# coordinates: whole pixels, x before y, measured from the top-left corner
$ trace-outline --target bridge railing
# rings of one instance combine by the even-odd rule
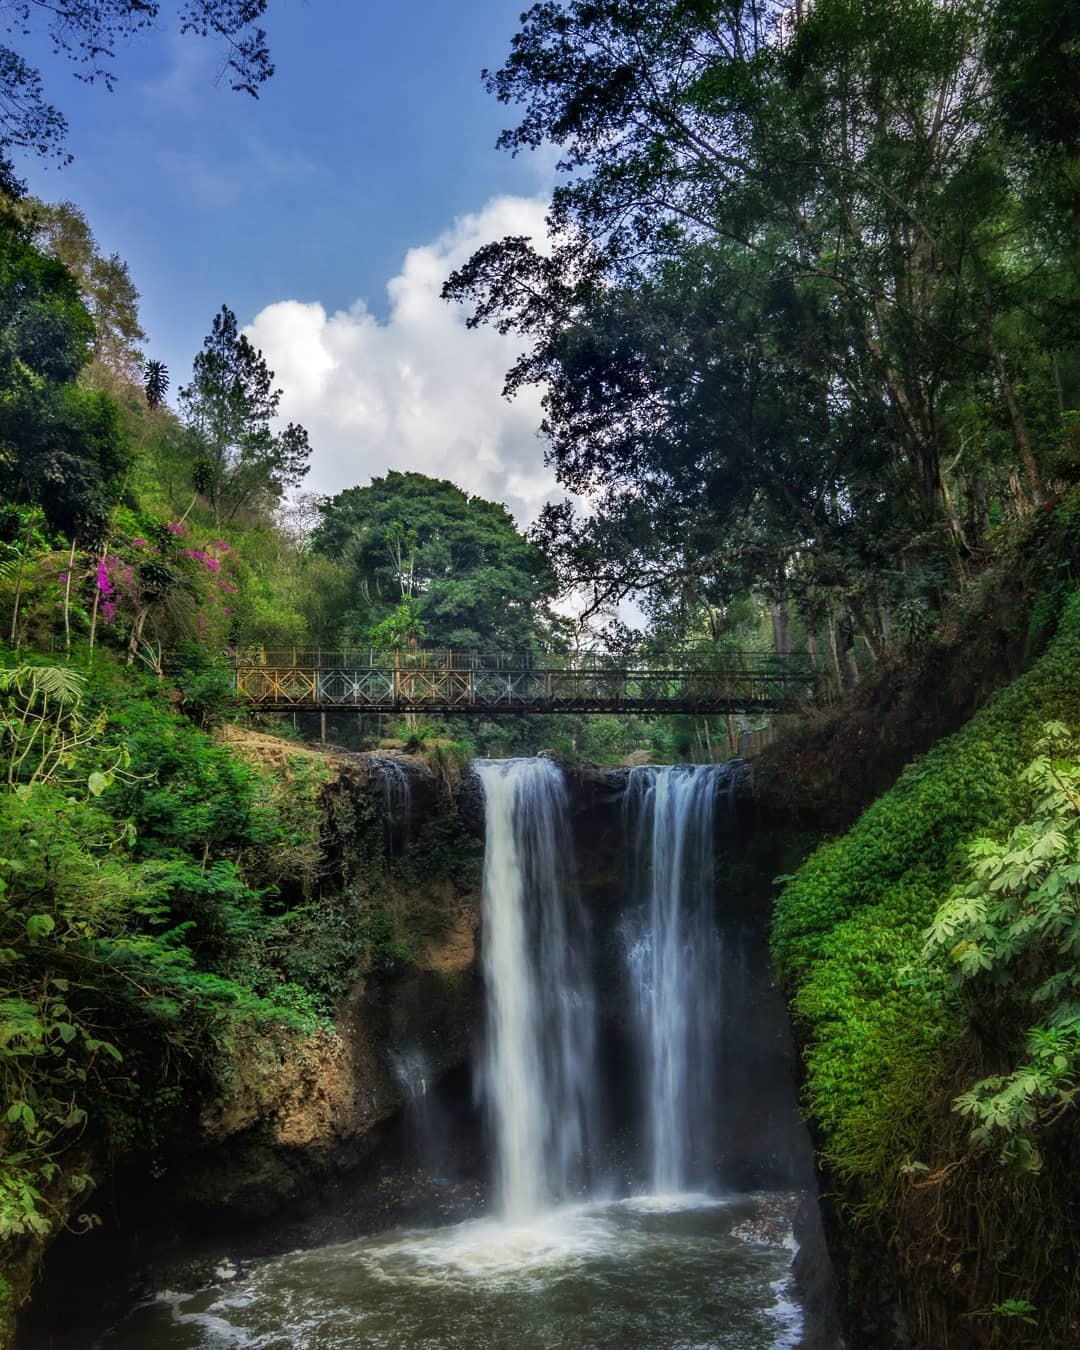
[[[559,652],[491,652],[461,649],[383,650],[371,648],[275,648],[253,647],[229,650],[228,657],[233,666],[253,667],[384,670],[388,668],[502,672],[511,670],[592,671],[717,671],[781,675],[812,678],[814,670],[806,658],[798,654],[748,653],[744,651],[685,651],[627,655],[593,651]]]
[[[494,711],[693,711],[773,710],[790,705],[808,691],[813,679],[806,663],[737,653],[730,658],[701,660],[701,653],[671,653],[645,658],[626,658],[607,653],[483,653],[464,651],[379,652],[372,649],[342,651],[290,649],[275,651],[261,649],[232,653],[236,693],[250,703],[274,708],[307,707],[381,710]]]

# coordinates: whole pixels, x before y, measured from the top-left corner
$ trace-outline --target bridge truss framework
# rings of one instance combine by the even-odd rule
[[[452,651],[383,653],[377,652],[268,651],[260,649],[232,653],[234,691],[243,702],[270,711],[317,711],[463,713],[491,716],[528,713],[762,713],[788,710],[809,693],[813,682],[812,670],[799,658],[706,657],[697,653],[628,660],[603,654],[496,654]]]

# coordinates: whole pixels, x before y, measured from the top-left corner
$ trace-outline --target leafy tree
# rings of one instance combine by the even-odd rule
[[[94,321],[95,334],[91,346],[91,356],[114,373],[134,382],[143,361],[139,343],[146,341],[138,316],[138,294],[126,263],[115,253],[107,257],[102,254],[84,213],[71,202],[48,204],[33,198],[27,198],[18,203],[18,212],[27,223],[36,246],[65,265],[75,278],[81,295]]]
[[[321,521],[313,533],[312,551],[338,560],[351,572],[354,608],[345,618],[348,637],[366,642],[373,627],[402,620],[411,632],[422,631],[431,646],[522,651],[541,645],[552,621],[546,607],[554,581],[540,551],[521,536],[505,506],[467,495],[451,483],[416,473],[391,472],[367,486],[349,489],[320,504]]]
[[[573,325],[565,325],[545,342],[548,420],[553,455],[566,485],[593,498],[584,518],[565,502],[545,508],[537,533],[566,587],[589,586],[594,609],[635,590],[658,621],[669,622],[674,608],[691,614],[697,605],[725,606],[753,585],[780,603],[791,593],[801,597],[827,577],[835,589],[844,580],[853,600],[870,563],[884,563],[898,523],[880,488],[890,469],[883,423],[872,407],[836,417],[833,372],[816,345],[825,325],[820,305],[746,268],[739,274],[716,254],[701,252],[634,288],[606,288]],[[863,607],[872,614],[879,599],[871,586]],[[784,320],[770,330],[762,313]]]
[[[283,391],[273,388],[274,376],[262,355],[238,329],[235,314],[224,305],[193,364],[192,382],[180,390],[181,406],[190,427],[198,434],[204,452],[193,468],[194,486],[208,500],[215,522],[234,519],[240,511],[264,515],[278,502],[287,488],[298,486],[307,472],[311,449],[305,428],[293,423],[278,433],[272,427]]]
[[[391,613],[370,628],[366,637],[373,647],[385,651],[400,650],[417,646],[425,638],[425,630],[421,619],[417,602],[412,595],[407,595]]]
[[[43,380],[61,385],[74,379],[87,361],[93,336],[92,320],[81,300],[74,280],[66,266],[32,246],[21,223],[7,213],[0,215],[0,387],[7,396],[16,391],[23,392]]]
[[[111,91],[117,78],[115,63],[117,50],[156,26],[164,10],[174,9],[180,32],[217,40],[223,49],[222,72],[233,89],[257,97],[260,85],[274,73],[264,30],[257,25],[267,9],[266,0],[179,0],[175,6],[163,5],[157,0],[23,0],[11,0],[2,8],[6,31],[17,38],[43,29],[56,54],[73,62],[77,77],[88,83],[102,82]],[[46,100],[40,73],[12,48],[0,45],[0,153],[14,146],[63,159],[67,123],[61,112]]]
[[[92,543],[101,537],[110,510],[119,493],[130,457],[116,404],[106,394],[81,388],[73,382],[88,358],[93,322],[80,300],[73,277],[61,263],[45,256],[30,243],[20,225],[9,217],[0,218],[0,489],[9,500],[39,505],[49,525],[73,540],[78,536]]]
[[[832,594],[873,647],[884,638],[881,574],[894,573],[893,601],[937,604],[946,578],[962,579],[996,509],[1023,513],[1046,497],[1046,436],[1040,437],[1032,369],[1051,366],[1025,313],[1034,285],[1057,305],[1062,251],[1016,199],[1002,120],[994,115],[994,66],[980,4],[826,0],[805,9],[775,3],[674,5],[549,0],[528,10],[504,67],[486,78],[500,100],[524,110],[500,144],[515,152],[549,142],[559,147],[565,177],[552,195],[549,248],[513,236],[486,246],[449,279],[444,294],[473,304],[471,321],[525,334],[532,344],[508,375],[508,393],[533,382],[543,387],[551,461],[564,484],[592,493],[598,507],[584,524],[564,507],[549,509],[540,535],[564,576],[593,581],[599,594],[641,589],[661,608],[685,579],[717,573],[718,550],[726,544],[769,590]],[[1075,341],[1059,322],[1054,344]]]
[[[1047,0],[996,0],[989,8],[991,66],[998,108],[1006,123],[1032,150],[1057,149],[1074,156],[1080,153],[1080,87],[1078,83],[1080,19],[1071,7],[1054,4]]]
[[[149,360],[144,367],[144,389],[148,406],[152,409],[160,407],[164,402],[169,384],[169,376],[167,367],[161,360]]]

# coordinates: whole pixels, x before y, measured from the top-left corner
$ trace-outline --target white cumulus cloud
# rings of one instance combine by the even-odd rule
[[[245,331],[265,355],[283,392],[281,415],[308,428],[314,451],[304,490],[331,494],[396,469],[417,471],[453,481],[467,492],[506,503],[522,527],[534,520],[543,502],[557,493],[553,477],[543,462],[543,443],[536,433],[541,419],[538,390],[526,390],[509,403],[501,394],[504,374],[521,349],[521,341],[486,328],[467,331],[464,310],[439,299],[443,280],[481,245],[510,234],[545,238],[544,205],[540,199],[505,196],[462,218],[434,241],[408,250],[400,272],[388,284],[389,311],[384,321],[373,315],[361,299],[345,310],[329,314],[320,303],[289,299],[266,306]]]

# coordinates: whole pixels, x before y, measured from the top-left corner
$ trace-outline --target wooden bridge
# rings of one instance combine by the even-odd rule
[[[235,691],[241,700],[267,710],[458,713],[491,715],[531,713],[731,713],[776,712],[792,707],[812,687],[812,671],[802,659],[690,654],[674,654],[644,659],[601,654],[493,654],[455,651],[382,653],[374,651],[271,651],[260,649],[232,653]]]

